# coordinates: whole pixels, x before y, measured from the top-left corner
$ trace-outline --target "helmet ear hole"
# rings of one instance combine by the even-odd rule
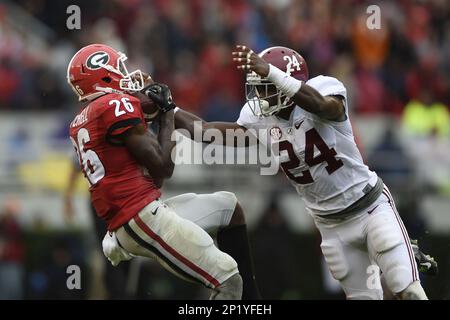
[[[109,77],[103,77],[102,80],[107,83],[109,83],[107,84],[111,83],[112,79]]]

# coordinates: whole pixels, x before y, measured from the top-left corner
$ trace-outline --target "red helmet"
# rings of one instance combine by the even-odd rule
[[[279,90],[269,81],[252,72],[247,75],[246,90],[247,101],[255,115],[262,116],[269,116],[274,114],[284,108],[291,106],[293,103],[284,93]],[[304,81],[308,81],[308,68],[304,59],[299,53],[292,49],[285,47],[277,46],[268,48],[259,53],[259,56],[269,63],[291,76],[299,80]]]
[[[75,92],[78,96],[80,101],[85,100],[91,100],[106,93],[129,91],[127,92],[141,91],[144,87],[144,82],[142,72],[138,70],[128,73],[127,69],[124,63],[127,59],[126,55],[117,51],[110,47],[102,44],[92,44],[82,48],[74,55],[69,63],[67,73],[67,80]]]

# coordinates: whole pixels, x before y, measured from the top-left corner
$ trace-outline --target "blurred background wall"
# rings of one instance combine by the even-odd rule
[[[73,197],[73,214],[69,215],[64,197],[73,162],[67,127],[78,109],[77,100],[65,80],[67,64],[72,56],[81,46],[92,43],[104,43],[126,52],[129,58],[129,70],[139,68],[150,73],[155,80],[169,84],[178,105],[209,120],[236,121],[244,101],[244,78],[231,63],[231,51],[235,44],[246,44],[258,51],[273,45],[289,46],[301,53],[308,63],[311,78],[320,74],[335,76],[345,84],[349,94],[350,114],[359,145],[366,161],[391,188],[411,237],[419,239],[422,249],[436,257],[440,265],[439,277],[422,279],[430,298],[450,299],[450,71],[450,3],[444,0],[357,1],[239,0],[126,0],[98,1],[0,0],[0,298],[138,298],[151,299],[208,297],[204,289],[179,281],[150,261],[137,259],[116,271],[107,266],[101,252],[88,202],[87,186],[80,176]],[[264,298],[291,299],[342,298],[342,294],[330,276],[320,254],[320,238],[298,197],[283,175],[260,176],[258,166],[202,165],[180,165],[163,189],[164,197],[189,192],[233,191],[237,194],[246,212],[251,235],[257,277]],[[82,271],[82,290],[68,290],[66,286],[66,266],[78,264]],[[81,9],[81,30],[66,29],[67,7],[76,3]],[[381,29],[369,30],[366,26],[368,4],[378,4],[381,9]]]

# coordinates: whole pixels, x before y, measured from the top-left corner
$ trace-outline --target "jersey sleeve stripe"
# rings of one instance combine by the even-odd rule
[[[127,119],[119,121],[111,125],[108,129],[106,135],[106,139],[109,143],[114,144],[121,144],[116,141],[112,139],[124,133],[128,130],[140,123],[143,121],[139,118],[130,118],[132,119]]]

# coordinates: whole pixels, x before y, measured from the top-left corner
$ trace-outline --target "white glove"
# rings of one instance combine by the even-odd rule
[[[119,244],[117,240],[115,232],[107,232],[102,242],[102,246],[104,255],[110,261],[113,266],[117,266],[121,261],[127,261],[133,258],[133,256],[123,249]]]

